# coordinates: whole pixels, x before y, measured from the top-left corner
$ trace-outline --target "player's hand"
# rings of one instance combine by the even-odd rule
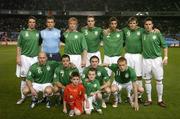
[[[63,112],[66,114],[67,113],[67,109],[65,108],[63,108]]]
[[[102,63],[104,64],[100,64],[100,66],[107,67],[110,65],[107,63]]]
[[[76,65],[71,62],[70,62],[69,66],[73,68],[76,68]]]
[[[139,111],[139,104],[138,103],[133,103],[131,106],[136,110],[134,111]]]
[[[32,96],[37,96],[37,91],[36,93],[35,89],[31,88],[31,92]]]
[[[20,56],[17,56],[16,59],[16,63],[21,66],[21,60]]]
[[[163,61],[162,61],[164,65],[167,65],[168,61],[168,57],[165,56],[163,59]]]

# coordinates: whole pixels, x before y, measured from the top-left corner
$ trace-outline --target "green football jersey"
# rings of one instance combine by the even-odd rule
[[[83,84],[86,90],[86,93],[89,98],[90,94],[95,92],[99,90],[100,90],[100,85],[98,80],[96,79],[95,79],[92,81],[88,81],[84,79],[82,80],[83,82]]]
[[[132,82],[136,80],[136,74],[134,70],[133,68],[132,70],[132,68],[128,66],[126,70],[124,72],[120,71],[118,65],[116,64],[112,64],[108,67],[115,73],[115,81],[116,81],[121,84],[127,83],[131,81],[132,81]]]
[[[106,35],[105,33],[103,36],[103,42],[104,54],[110,57],[117,56],[121,56],[123,47],[123,41],[124,43],[123,36],[123,32],[121,31],[113,31],[115,32],[110,32],[110,33]]]
[[[69,67],[65,68],[65,67],[62,66],[64,65],[61,65],[55,69],[54,77],[53,82],[56,83],[54,82],[59,82],[63,85],[65,86],[69,84],[70,83],[71,83],[70,77],[72,72],[79,72],[77,68]]]
[[[75,31],[77,32],[64,32],[63,34],[65,38],[65,47],[64,52],[67,54],[73,55],[74,54],[80,55],[83,51],[88,49],[87,46],[86,40],[83,34],[79,32]]]
[[[139,27],[137,29],[133,30],[129,29],[129,27],[127,27],[123,28],[123,29],[125,44],[125,50],[128,54],[129,53],[135,54],[140,53],[141,55],[142,51],[142,35],[144,31],[144,29]]]
[[[22,30],[19,35],[18,38],[17,42],[17,46],[21,48],[21,55],[24,55],[30,57],[38,56],[39,50],[40,52],[39,39],[39,32],[37,30],[33,30],[25,29],[27,30]]]
[[[109,77],[107,71],[104,67],[100,66],[99,65],[96,69],[96,78],[99,82],[101,86],[105,83],[103,82],[105,82],[109,81]],[[85,68],[83,72],[82,77],[83,79],[87,79],[88,75],[88,72],[91,67],[92,66],[89,66]]]
[[[160,32],[149,32],[145,31],[142,36],[142,40],[143,50],[142,54],[145,59],[152,59],[162,56],[161,51],[161,47],[163,48],[167,48],[167,45],[164,39],[164,38]]]
[[[102,39],[102,29],[100,27],[96,27],[92,28],[91,29],[86,26],[87,27],[83,27],[81,30],[81,31],[84,35],[87,43],[88,48],[88,52],[91,53],[93,53],[98,51],[100,47],[100,43]]]
[[[59,64],[58,62],[54,61],[47,61],[46,64],[42,65],[41,66],[38,62],[32,65],[29,70],[27,76],[27,80],[29,80],[33,82],[41,84],[48,83],[52,83],[53,81],[53,77],[55,69]]]

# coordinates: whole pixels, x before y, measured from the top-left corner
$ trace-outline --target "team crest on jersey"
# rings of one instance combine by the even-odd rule
[[[68,34],[66,34],[65,37],[66,39],[68,36]]]
[[[154,40],[158,37],[155,35],[153,35],[152,38]]]
[[[80,90],[79,95],[82,95],[82,92]]]
[[[39,37],[39,35],[40,34],[36,33],[36,37]]]
[[[58,75],[54,74],[54,78],[57,78],[57,76]]]
[[[51,69],[49,65],[45,67],[47,68],[46,69],[49,71],[51,70],[49,69]]]
[[[127,72],[125,75],[125,78],[129,78],[129,74]]]
[[[78,35],[75,35],[74,38],[77,39],[78,37]]]
[[[127,36],[130,36],[130,31],[128,31],[127,34]]]
[[[85,30],[85,35],[88,35],[88,30]]]
[[[38,67],[37,69],[39,74],[43,73],[42,72],[41,67]]]
[[[29,33],[27,31],[25,34],[25,37],[28,37],[29,35]]]
[[[141,33],[140,32],[139,30],[137,33],[137,34],[139,37]]]
[[[71,95],[68,97],[71,99],[74,97]]]
[[[85,78],[85,74],[82,74],[82,78]]]
[[[97,76],[101,76],[101,72],[99,71],[97,71]]]
[[[32,72],[31,74],[31,71],[29,71],[28,76],[31,76]]]
[[[98,35],[98,31],[96,31],[94,32],[96,36]]]
[[[93,87],[96,88],[97,86],[97,84],[94,84]]]
[[[119,38],[120,36],[120,34],[117,34],[116,37]]]

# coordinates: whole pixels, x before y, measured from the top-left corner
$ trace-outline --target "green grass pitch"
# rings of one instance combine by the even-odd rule
[[[180,119],[180,67],[179,69],[180,63],[180,54],[179,56],[180,48],[169,48],[169,62],[167,66],[165,66],[165,70],[164,91],[164,98],[167,105],[166,109],[157,106],[157,99],[155,87],[155,83],[153,80],[153,105],[149,107],[145,107],[142,105],[140,105],[140,111],[136,112],[127,104],[124,103],[120,104],[118,108],[113,108],[109,103],[107,109],[103,109],[103,115],[99,115],[98,113],[92,113],[92,115],[83,115],[78,117],[76,116],[72,118],[87,119],[143,119]],[[62,105],[59,107],[53,107],[47,110],[44,104],[39,105],[33,109],[29,109],[30,99],[27,99],[27,101],[21,105],[16,105],[16,100],[20,97],[19,86],[19,79],[15,75],[15,66],[16,62],[15,58],[16,54],[16,46],[0,46],[0,119],[61,119],[70,118],[66,115],[62,113]],[[146,96],[143,97],[146,98]]]

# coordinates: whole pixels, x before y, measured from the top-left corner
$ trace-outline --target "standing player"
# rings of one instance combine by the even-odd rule
[[[101,103],[102,105],[102,96],[100,92],[100,86],[99,82],[96,78],[96,69],[92,68],[91,67],[88,71],[88,75],[87,79],[83,79],[83,85],[85,86],[86,92],[86,97],[85,106],[84,104],[86,114],[91,114],[92,111],[95,107],[95,109],[98,113],[102,114]]]
[[[38,102],[38,92],[43,92],[43,96],[45,96],[46,106],[48,108],[50,108],[50,104],[51,105],[49,97],[53,95],[53,87],[52,85],[54,72],[55,68],[59,65],[59,63],[55,61],[47,61],[47,58],[46,53],[42,52],[40,52],[38,56],[38,62],[36,63],[31,66],[27,75],[27,79],[26,81],[28,86],[26,86],[23,90],[24,95],[28,95],[26,94],[31,93],[32,95],[32,102],[30,107],[33,108],[35,107]]]
[[[100,52],[99,50],[102,37],[102,29],[100,27],[96,27],[95,24],[95,20],[94,16],[88,16],[87,19],[87,26],[83,27],[81,30],[81,31],[84,35],[87,43],[88,48],[87,53],[88,51],[87,56],[87,66],[89,65],[89,61],[90,57],[94,56],[94,55],[98,57],[99,59],[100,65],[101,63],[101,57]]]
[[[88,50],[86,40],[83,34],[77,31],[77,27],[78,21],[75,17],[71,17],[70,19],[69,17],[68,24],[68,29],[63,34],[65,38],[65,46],[64,51],[66,55],[67,53],[70,57],[72,63],[76,65],[76,66],[80,72],[81,74],[82,72],[82,67],[85,67],[86,66],[87,54],[87,48]]]
[[[123,47],[123,32],[118,29],[117,30],[118,21],[115,17],[111,17],[109,20],[109,28],[105,30],[104,29],[103,36],[103,40],[104,56],[104,63],[107,64],[105,63],[109,64],[116,63],[119,57],[121,56]],[[111,75],[111,71],[109,70],[108,69],[108,74]]]
[[[99,58],[96,56],[92,56],[90,59],[90,66],[86,67],[83,72],[82,77],[83,79],[87,79],[88,77],[88,73],[89,69],[93,68],[96,69],[96,79],[99,81],[100,85],[100,89],[103,94],[103,98],[102,107],[105,108],[106,108],[106,106],[105,101],[106,103],[109,99],[111,91],[110,86],[110,82],[108,74],[106,70],[103,66],[99,66],[98,63],[99,65]]]
[[[141,56],[142,50],[142,35],[144,31],[144,29],[139,27],[138,24],[137,18],[135,17],[130,17],[128,20],[128,27],[123,28],[124,37],[125,43],[125,50],[126,52],[125,57],[127,60],[127,62],[128,66],[129,66],[135,70],[137,77],[137,81],[136,81],[139,86],[143,87],[142,80],[142,54]],[[138,98],[139,102],[142,102],[141,96],[140,94]]]
[[[31,15],[28,19],[28,28],[24,30],[21,31],[18,37],[17,46],[17,52],[16,56],[17,68],[16,73],[17,77],[20,77],[21,81],[21,87],[20,85],[21,95],[21,99],[18,100],[16,104],[20,104],[24,102],[25,98],[25,96],[23,94],[22,90],[26,85],[26,81],[25,83],[27,73],[29,69],[29,68],[33,63],[37,62],[37,56],[39,52],[40,48],[39,43],[39,32],[35,29],[36,25],[36,18],[32,16]]]
[[[59,51],[60,42],[61,36],[62,38],[61,34],[62,34],[60,30],[56,28],[54,28],[55,24],[55,18],[52,16],[48,17],[46,19],[46,24],[47,28],[41,31],[40,33],[42,45],[42,50],[47,54],[48,58],[48,60],[54,60],[59,62],[61,58]]]
[[[143,77],[145,80],[145,84],[147,96],[148,100],[143,104],[146,106],[150,105],[152,104],[151,91],[152,88],[151,83],[152,74],[154,74],[156,81],[156,88],[158,96],[158,105],[162,107],[166,107],[166,106],[162,99],[163,93],[163,82],[162,84],[163,76],[163,64],[167,64],[168,60],[168,49],[164,39],[160,32],[153,32],[153,20],[150,18],[146,18],[144,24],[145,30],[146,30],[144,34],[142,35],[142,39],[143,53],[142,51],[143,59]],[[161,48],[161,46],[164,50],[164,57],[162,61]]]
[[[85,97],[85,90],[84,86],[80,83],[80,74],[77,72],[73,72],[71,75],[71,82],[73,82],[69,84],[65,87],[64,94],[63,109],[64,114],[65,113],[67,113],[67,104],[70,108],[69,116],[74,116],[74,114],[77,115],[81,115],[83,112],[83,108]]]

